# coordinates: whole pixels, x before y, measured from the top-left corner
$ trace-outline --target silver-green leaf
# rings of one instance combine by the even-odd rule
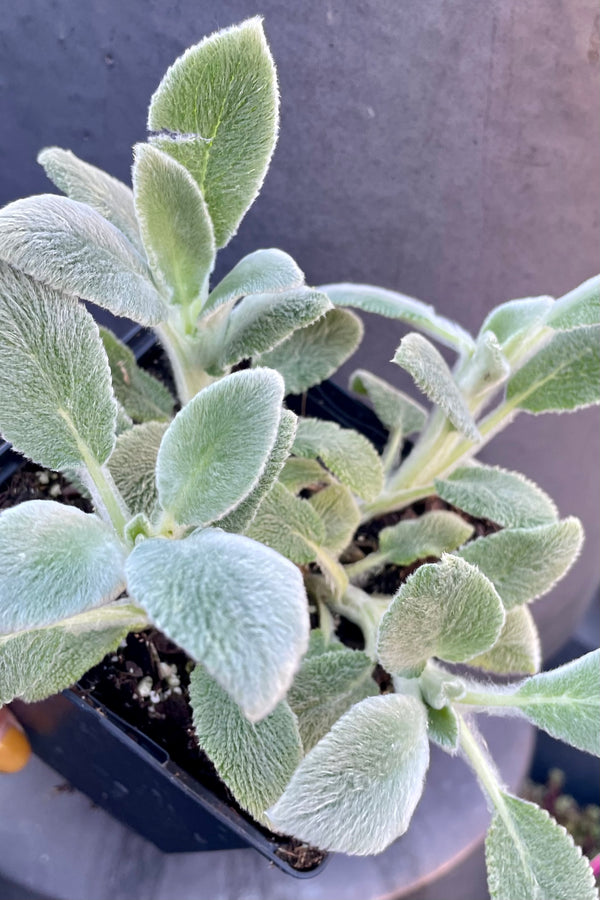
[[[156,421],[170,421],[172,417],[175,401],[170,392],[164,384],[139,366],[132,351],[108,329],[100,328],[100,333],[110,366],[113,388],[115,395],[125,411],[135,422]]]
[[[258,250],[242,258],[211,292],[202,310],[202,316],[211,314],[225,304],[233,305],[237,300],[248,295],[259,294],[273,294],[301,287],[304,282],[304,275],[295,262],[289,255],[278,249],[273,248]]]
[[[155,477],[156,460],[161,442],[167,428],[166,423],[148,422],[133,427],[119,435],[112,455],[108,463],[108,467],[116,485],[128,508],[132,514],[144,513],[149,519],[153,519],[158,508],[158,495]]]
[[[294,496],[281,483],[276,483],[263,500],[257,514],[248,529],[247,534],[254,539],[265,544],[298,564],[304,564],[315,560],[325,539],[325,527],[318,513],[308,501]]]
[[[429,658],[436,656],[452,662],[464,662],[491,648],[499,638],[505,618],[502,602],[491,582],[474,566],[457,557],[444,555],[440,563],[423,565],[412,574],[400,588],[380,622],[377,651],[381,663],[386,670],[395,674],[408,675],[420,674]]]
[[[216,250],[212,223],[202,193],[187,169],[167,154],[148,144],[138,144],[135,149],[135,160],[133,175],[135,205],[145,249],[152,271],[171,303],[187,305],[199,297],[207,285],[208,278],[213,266]]]
[[[167,308],[153,284],[148,266],[128,239],[112,224],[91,207],[65,197],[47,194],[18,200],[0,210],[0,258],[46,285],[95,303],[118,316],[126,316],[143,325],[154,325],[166,318]]]
[[[553,298],[549,296],[538,296],[538,297],[510,300],[493,309],[486,318],[481,328],[480,334],[490,331],[495,334],[499,342],[503,345],[510,339],[520,334],[524,334],[535,326],[542,323],[554,304]]]
[[[470,440],[478,441],[480,436],[465,399],[456,383],[448,366],[440,353],[427,339],[416,333],[412,333],[404,337],[392,360],[411,374],[417,385],[433,403],[439,406],[453,425]]]
[[[496,644],[488,651],[470,660],[469,665],[488,671],[504,674],[526,673],[531,674],[538,672],[541,664],[541,646],[536,624],[527,606],[518,606],[507,611],[505,624]]]
[[[95,323],[87,311],[72,298],[55,291],[0,262],[0,395],[2,399],[0,414],[0,432],[17,450],[44,467],[57,470],[81,467],[88,458],[102,464],[108,458],[114,446],[117,409],[111,386],[110,370]]]
[[[196,666],[191,675],[189,689],[194,725],[200,748],[205,752],[215,767],[219,776],[226,784],[240,805],[262,824],[268,825],[264,812],[280,797],[302,757],[302,745],[296,719],[287,702],[281,701],[270,714],[257,723],[249,722],[243,715],[239,707],[201,666]]]
[[[429,739],[447,752],[452,754],[457,751],[459,743],[459,722],[457,716],[451,706],[446,706],[440,709],[428,708],[427,712],[428,716],[428,733]]]
[[[396,525],[382,529],[379,535],[379,549],[388,562],[403,566],[408,565],[416,560],[432,557],[440,557],[443,553],[454,550],[468,540],[473,533],[473,527],[457,514],[444,510],[436,510],[414,519],[403,520]]]
[[[315,459],[306,459],[299,457],[290,457],[285,463],[278,480],[289,490],[294,494],[305,488],[314,488],[323,487],[333,482],[333,476]]]
[[[273,449],[279,426],[283,396],[283,381],[277,373],[264,369],[240,371],[204,388],[178,413],[165,434],[158,453],[156,475],[160,503],[180,524],[203,525],[220,518],[232,511],[256,486]]]
[[[518,527],[525,528],[552,523],[558,519],[558,512],[552,499],[534,483],[519,473],[505,470],[499,467],[480,465],[472,465],[457,468],[445,479],[436,479],[434,483],[438,495],[447,502],[478,518],[484,518],[505,527]]]
[[[152,138],[159,148],[170,154],[187,168],[196,180],[205,199],[213,222],[217,246],[223,247],[235,233],[242,218],[256,197],[263,182],[276,141],[278,125],[278,94],[275,68],[263,31],[261,19],[257,17],[215,33],[187,50],[167,71],[150,102],[148,125],[149,131],[165,133]]]
[[[229,534],[217,529],[203,529],[183,540],[147,539],[136,546],[127,560],[126,570],[129,594],[146,610],[155,625],[205,668],[242,709],[248,720],[257,721],[268,715],[285,696],[308,645],[309,622],[307,602],[301,575],[297,567],[274,551],[244,536]]]
[[[115,599],[124,588],[124,548],[110,527],[94,515],[53,501],[31,500],[5,510],[0,516],[0,634],[47,626]]]
[[[377,854],[406,831],[421,795],[429,758],[426,711],[422,703],[413,697],[391,694],[366,699],[352,707],[302,761],[281,798],[266,814],[276,829],[327,850],[362,855]]]
[[[323,544],[326,549],[338,555],[345,549],[350,542],[359,524],[360,514],[358,507],[350,491],[343,485],[337,484],[328,486],[314,494],[309,501],[323,522],[325,534]]]
[[[493,582],[507,610],[521,604],[530,602],[544,595],[567,573],[579,555],[583,540],[583,529],[578,519],[570,517],[561,521],[532,528],[511,528],[477,539],[460,550],[456,554],[476,566]]]
[[[585,326],[600,324],[600,276],[597,275],[589,279],[556,301],[553,308],[546,317],[546,324],[557,330],[568,330]]]
[[[350,388],[359,394],[367,396],[373,406],[375,413],[388,430],[399,429],[404,436],[422,430],[427,418],[427,410],[417,402],[382,379],[363,369],[358,369],[350,377]]]

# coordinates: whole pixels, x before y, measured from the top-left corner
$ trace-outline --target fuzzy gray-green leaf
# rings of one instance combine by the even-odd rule
[[[404,337],[392,360],[410,373],[417,385],[433,403],[439,406],[454,426],[472,441],[478,441],[480,436],[464,398],[459,389],[448,366],[440,353],[429,341],[418,334],[412,333]]]
[[[132,514],[143,513],[152,520],[158,507],[158,496],[155,477],[156,461],[160,444],[167,428],[166,423],[148,422],[133,427],[119,435],[112,455],[108,464],[110,472],[121,495]]]
[[[546,319],[546,324],[557,330],[568,330],[579,327],[595,325],[600,322],[600,276],[594,276],[556,301],[553,308],[549,313]]]
[[[274,447],[280,420],[283,395],[282,378],[270,369],[240,371],[204,388],[178,413],[165,434],[158,454],[156,476],[160,503],[179,523],[202,525],[220,518],[232,511],[256,486]]]
[[[168,421],[172,418],[175,401],[167,387],[159,380],[137,365],[134,353],[108,329],[100,328],[100,333],[108,359],[111,371],[113,389],[118,400],[128,415],[136,422],[155,421]]]
[[[278,345],[294,331],[320,318],[332,305],[325,294],[303,287],[293,290],[274,294],[255,294],[245,297],[230,314],[218,361],[219,366],[224,369],[246,358],[252,358]]]
[[[283,795],[267,814],[275,828],[324,849],[359,855],[377,854],[407,830],[414,810],[420,798],[429,761],[426,712],[422,703],[413,697],[390,694],[365,699],[351,708],[304,758]]]
[[[278,94],[275,68],[264,34],[260,18],[251,18],[239,25],[215,33],[189,49],[169,68],[151,99],[148,118],[148,130],[167,133],[153,139],[160,149],[170,154],[188,169],[199,185],[213,221],[217,246],[224,246],[236,231],[240,221],[258,194],[266,173],[275,144],[278,126]]]
[[[379,535],[379,548],[389,562],[403,566],[408,565],[416,560],[432,557],[440,557],[442,553],[454,550],[468,540],[473,533],[473,527],[456,514],[445,510],[436,510],[414,519],[403,520],[396,525],[382,529]]]
[[[108,457],[114,446],[117,409],[111,386],[110,370],[95,323],[87,311],[72,298],[59,293],[0,263],[0,426],[0,432],[20,452],[42,466],[57,470],[82,467],[86,454],[101,465]]]
[[[458,552],[459,556],[476,566],[494,583],[506,609],[535,600],[549,591],[569,570],[579,555],[583,539],[583,530],[578,519],[570,517],[561,521],[532,528],[520,528],[508,529],[477,539]]]
[[[423,565],[412,574],[398,591],[380,623],[377,652],[381,663],[386,670],[396,674],[419,675],[429,658],[436,656],[452,662],[464,662],[491,648],[497,641],[504,624],[505,615],[501,600],[491,582],[474,566],[457,557],[444,555],[440,563]]]
[[[124,587],[124,548],[110,527],[95,516],[53,501],[33,500],[5,510],[0,516],[0,634],[45,626],[108,602],[117,597]]]
[[[156,324],[166,318],[167,309],[153,284],[147,264],[125,236],[91,207],[65,197],[47,194],[18,200],[0,210],[0,258],[46,285],[95,303],[118,316],[126,316],[143,325]]]
[[[522,673],[533,674],[539,671],[541,660],[541,645],[535,622],[527,606],[518,606],[507,611],[505,624],[496,644],[488,651],[470,660],[469,665],[489,671],[504,674],[511,674]]]
[[[260,355],[255,362],[276,369],[284,376],[287,394],[300,394],[329,377],[341,366],[356,349],[362,337],[363,327],[359,318],[346,310],[333,308],[327,311],[324,316],[307,326],[298,329],[272,350]]]
[[[0,706],[18,698],[28,703],[42,700],[71,686],[107,654],[114,651],[129,632],[146,627],[147,621],[144,613],[131,604],[118,602],[110,604],[61,621],[48,627],[0,636]]]
[[[217,524],[226,531],[239,532],[244,532],[255,516],[264,498],[272,488],[284,465],[292,446],[296,430],[297,417],[289,410],[283,408],[274,446],[263,471],[255,487],[251,492],[231,513],[219,520]]]
[[[488,873],[488,886],[492,900],[578,900],[597,900],[598,896],[589,862],[566,829],[558,824],[546,811],[531,803],[501,792],[501,800],[506,819],[497,811],[494,815],[486,840],[486,861]]]
[[[499,467],[480,465],[472,465],[455,469],[446,479],[436,479],[434,483],[437,493],[442,499],[475,517],[487,519],[505,527],[531,527],[557,522],[558,512],[552,499],[534,483],[519,473],[505,470]]]
[[[43,167],[49,179],[72,200],[87,204],[92,207],[124,234],[142,255],[144,251],[134,208],[133,194],[131,188],[100,169],[78,158],[70,151],[55,147],[47,147],[39,153],[37,160]]]
[[[309,501],[323,522],[325,533],[323,546],[332,552],[339,555],[349,544],[360,521],[360,515],[358,507],[350,491],[343,485],[338,484],[326,487],[312,496]]]
[[[411,398],[384,380],[363,369],[358,369],[350,377],[350,388],[361,395],[366,395],[371,402],[375,412],[382,423],[390,430],[400,429],[404,436],[422,430],[427,418],[427,410]]]
[[[136,210],[147,256],[156,279],[160,282],[171,303],[186,305],[198,298],[205,286],[213,266],[216,250],[212,223],[201,191],[188,171],[173,158],[150,145],[138,144],[135,149],[135,162],[133,170],[133,179]]]
[[[301,418],[299,422],[293,452],[296,456],[315,459],[320,458],[330,471],[343,483],[349,487],[360,497],[366,500],[372,500],[381,492],[383,484],[383,472],[380,457],[371,443],[363,436],[352,429],[342,429],[335,423],[309,418]]]
[[[306,459],[299,457],[290,457],[285,463],[279,478],[282,484],[291,492],[295,494],[305,488],[313,488],[322,487],[332,483],[334,477],[315,459]]]
[[[250,537],[267,545],[298,564],[303,564],[316,560],[318,549],[325,541],[325,529],[320,517],[308,501],[295,497],[281,483],[276,483],[263,500],[259,509],[247,532]]]
[[[307,602],[301,574],[296,566],[272,550],[246,537],[210,528],[197,531],[183,540],[147,539],[136,546],[127,560],[126,569],[129,593],[146,611],[155,625],[206,669],[242,709],[248,720],[258,721],[271,712],[287,692],[308,644],[309,623]]]
[[[304,282],[304,275],[292,258],[283,251],[274,248],[257,250],[241,259],[211,292],[202,310],[202,316],[210,314],[225,304],[231,305],[244,296],[256,294],[273,294],[301,287]]]
[[[551,296],[539,296],[538,297],[510,300],[498,306],[489,313],[481,328],[480,334],[490,331],[494,333],[501,344],[505,344],[509,339],[534,327],[543,321],[552,307],[554,302]]]
[[[333,644],[332,648],[324,647],[322,652],[306,656],[288,694],[288,702],[297,716],[304,749],[307,753],[330,729],[337,720],[354,704],[365,698],[379,693],[378,688],[372,677],[373,663],[364,653]]]
[[[428,720],[428,736],[431,741],[439,746],[447,752],[454,753],[458,749],[459,739],[459,722],[457,716],[451,706],[446,706],[440,709],[427,708]]]
[[[269,715],[257,723],[249,722],[235,703],[201,666],[196,666],[191,675],[189,688],[194,726],[200,747],[213,763],[219,776],[226,784],[240,805],[258,821],[266,825],[265,810],[276,801],[283,792],[302,757],[302,746],[296,718],[285,701],[281,701]]]
[[[544,412],[567,412],[600,403],[600,324],[558,333],[511,378],[507,386],[507,399],[514,407],[536,414]]]

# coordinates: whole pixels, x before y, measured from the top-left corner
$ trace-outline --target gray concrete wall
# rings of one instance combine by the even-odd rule
[[[279,69],[283,104],[280,142],[262,195],[243,224],[241,233],[221,256],[221,272],[248,250],[275,244],[295,255],[312,283],[340,280],[372,281],[423,298],[470,328],[477,328],[488,308],[504,299],[543,293],[560,294],[598,270],[598,72],[600,48],[599,16],[594,0],[451,0],[303,0],[294,3],[248,0],[158,2],[154,0],[21,0],[1,5],[0,203],[49,188],[34,159],[40,146],[61,145],[127,180],[133,143],[144,138],[146,104],[167,65],[189,44],[215,29],[261,11]],[[554,495],[562,512],[580,515],[589,535],[583,559],[558,591],[568,604],[582,605],[598,583],[599,440],[596,411],[571,416],[534,418],[524,416],[483,454],[485,459],[522,470]],[[387,363],[403,332],[401,326],[369,317],[367,336],[355,362],[402,382],[401,374]],[[548,646],[554,645],[563,626],[557,623]]]

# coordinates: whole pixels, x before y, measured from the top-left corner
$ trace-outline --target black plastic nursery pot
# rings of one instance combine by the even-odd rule
[[[13,707],[28,734],[34,752],[98,805],[165,852],[212,851],[253,847],[283,871],[297,878],[312,877],[321,870],[325,859],[303,870],[290,864],[289,845],[256,826],[238,811],[190,775],[171,758],[167,750],[91,696],[76,687],[37,703],[14,702]],[[287,398],[289,407],[304,414],[318,416],[361,431],[379,447],[384,443],[386,435],[371,410],[331,383],[324,383],[303,396]],[[5,444],[0,446],[0,487],[26,462]],[[127,342],[143,365],[145,355],[155,348],[155,339],[150,333],[137,329],[130,336]],[[292,855],[298,859],[296,846]]]

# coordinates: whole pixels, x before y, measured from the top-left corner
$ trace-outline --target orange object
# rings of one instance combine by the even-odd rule
[[[27,763],[31,754],[31,747],[25,734],[17,724],[13,716],[7,711],[0,710],[0,773],[14,773],[20,771]]]

